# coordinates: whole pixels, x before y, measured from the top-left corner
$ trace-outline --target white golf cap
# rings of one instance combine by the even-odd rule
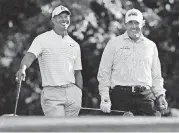
[[[67,12],[70,16],[71,14],[72,13],[68,10],[69,9],[65,7],[61,5],[57,7],[53,10],[52,14],[52,18],[57,15],[58,15],[63,12]]]
[[[141,12],[137,9],[131,9],[127,11],[125,17],[125,23],[126,23],[132,20],[137,20],[135,21],[142,22],[143,20],[143,16]]]

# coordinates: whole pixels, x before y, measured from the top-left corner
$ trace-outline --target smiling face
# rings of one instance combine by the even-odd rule
[[[129,21],[125,24],[128,35],[131,39],[135,41],[139,40],[140,37],[142,32],[142,29],[144,25],[144,21],[139,21],[139,22],[135,20],[131,20]]]
[[[69,13],[64,11],[65,12],[60,13],[60,14],[55,16],[52,18],[52,22],[54,26],[55,29],[62,31],[66,31],[68,27],[70,24],[70,17]]]

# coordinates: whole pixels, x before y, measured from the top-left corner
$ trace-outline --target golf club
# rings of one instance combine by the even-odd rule
[[[111,110],[111,112],[118,113],[123,113],[122,117],[123,116],[132,116],[133,117],[134,116],[132,112],[128,111],[123,111],[115,110]],[[99,111],[103,111],[101,109],[97,108],[93,108],[81,107],[82,110],[88,110]]]
[[[14,111],[14,116],[16,116],[17,108],[18,103],[19,99],[20,91],[21,87],[21,83],[22,81],[21,79],[18,83],[17,81],[17,88],[16,99]]]
[[[81,107],[82,110],[88,110],[101,111],[101,109],[95,108],[93,108]],[[127,112],[125,111],[113,110],[111,110],[111,112],[123,113]]]

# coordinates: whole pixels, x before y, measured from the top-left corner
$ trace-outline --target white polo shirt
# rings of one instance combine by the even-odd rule
[[[27,52],[31,52],[32,53],[38,58],[40,70],[41,72],[42,82],[42,86],[59,86],[71,83],[75,83],[74,70],[82,70],[81,59],[81,53],[80,48],[78,43],[76,42],[69,36],[68,35],[63,38],[59,35],[54,32],[54,30],[51,30],[40,35],[35,38]]]
[[[108,94],[109,88],[112,87],[112,88],[117,85],[126,86],[135,86],[137,85],[148,86],[152,87],[153,92],[156,97],[160,95],[161,94],[165,94],[165,90],[163,87],[163,79],[161,75],[161,67],[158,55],[158,51],[155,43],[148,39],[142,35],[139,41],[137,42],[132,41],[129,37],[126,31],[125,33],[121,35],[110,40],[104,50],[101,60],[98,72],[99,90],[100,94]]]

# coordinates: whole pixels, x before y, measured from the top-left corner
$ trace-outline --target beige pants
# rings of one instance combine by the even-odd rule
[[[47,116],[78,116],[81,106],[82,97],[82,93],[81,89],[76,86],[77,85],[73,85],[71,86],[66,88],[56,87],[44,87],[41,94],[41,103],[42,109],[46,117]]]

